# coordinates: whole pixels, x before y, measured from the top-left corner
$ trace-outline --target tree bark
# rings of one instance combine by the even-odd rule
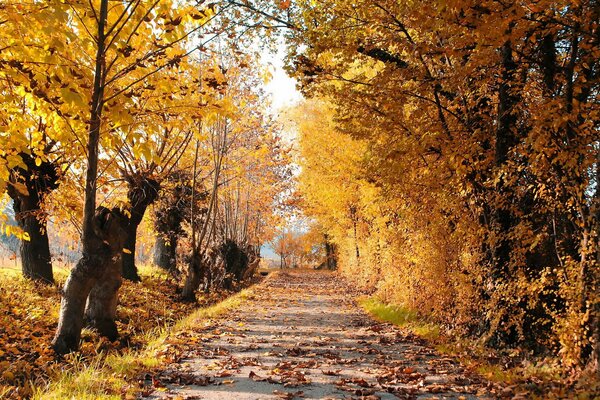
[[[155,207],[154,212],[155,227],[157,234],[154,251],[154,264],[174,274],[178,274],[177,265],[177,247],[180,237],[185,234],[181,226],[186,217],[186,212],[190,199],[191,186],[186,184],[188,176],[182,171],[176,171],[166,178],[168,182],[164,185],[160,199]],[[191,216],[187,216],[187,220],[192,220]]]
[[[200,256],[196,251],[191,257],[188,268],[188,272],[184,285],[181,296],[182,300],[191,302],[195,302],[196,300],[195,292],[198,288],[202,280],[203,276],[203,271],[202,264]]]
[[[327,269],[331,270],[335,270],[337,267],[337,257],[335,251],[335,245],[329,241],[329,238],[327,234],[324,235],[325,239],[326,262]]]
[[[99,144],[102,121],[102,115],[104,104],[104,99],[106,60],[106,37],[105,28],[107,23],[108,9],[108,0],[101,0],[100,5],[97,34],[97,49],[95,60],[94,80],[92,92],[92,101],[90,105],[90,114],[88,135],[86,180],[84,210],[82,232],[83,258],[88,254],[92,248],[96,246],[97,238],[95,232],[95,226],[94,221],[96,210],[96,200]]]
[[[248,266],[244,273],[243,278],[243,280],[247,280],[253,277],[257,270],[259,265],[260,265],[261,258],[258,256],[254,256],[248,264]]]
[[[594,299],[592,322],[592,351],[590,364],[597,377],[600,377],[600,273],[598,269],[600,268],[600,181],[600,151],[598,151],[596,161],[596,190],[594,202],[595,214],[595,243],[596,249],[595,258],[596,256],[593,283]]]
[[[205,282],[204,291],[205,293],[209,293],[210,290],[214,283],[214,274],[216,267],[215,259],[210,257],[210,253],[207,258],[206,256],[206,261],[204,273]]]
[[[163,234],[158,234],[156,239],[154,251],[154,264],[159,267],[173,273],[177,272],[176,265],[176,253],[178,241],[178,238],[176,234],[170,235],[167,239]]]
[[[225,276],[224,285],[226,289],[233,289],[233,281],[238,282],[242,280],[245,271],[248,267],[248,263],[249,261],[247,253],[235,242],[231,240],[228,240],[220,246],[219,245],[218,252],[224,261]]]
[[[498,92],[498,101],[496,121],[494,162],[495,168],[495,173],[498,177],[494,190],[491,194],[491,228],[493,240],[490,241],[490,248],[491,264],[489,274],[491,284],[484,295],[485,298],[492,297],[495,291],[510,279],[512,244],[510,238],[510,233],[517,223],[515,216],[511,207],[515,202],[515,196],[503,177],[503,170],[509,160],[512,148],[518,142],[516,132],[517,116],[515,112],[515,107],[519,100],[516,91],[517,80],[516,79],[517,65],[513,58],[513,47],[509,38],[500,49],[501,77]],[[497,312],[501,313],[501,321],[489,333],[487,340],[491,343],[512,343],[517,339],[514,330],[502,328],[506,323],[508,316],[504,312],[506,299],[500,298],[496,307]],[[510,29],[506,34],[510,34]]]
[[[516,141],[514,130],[517,118],[514,112],[514,108],[518,100],[513,93],[515,82],[514,77],[517,65],[513,59],[511,43],[508,39],[501,48],[502,78],[498,94],[499,98],[495,150],[495,164],[499,169],[507,162],[510,150],[514,145]],[[512,213],[505,207],[498,207],[493,214],[499,236],[499,240],[494,249],[494,269],[491,274],[497,281],[506,278],[510,261],[511,245],[507,237],[514,224]],[[496,189],[501,196],[509,196],[505,189],[503,181],[501,178]]]
[[[127,218],[117,209],[110,210],[99,206],[93,220],[94,225],[93,236],[88,236],[88,245],[81,258],[71,272],[64,287],[57,331],[52,344],[57,354],[64,354],[79,348],[80,335],[84,322],[84,313],[87,301],[88,307],[86,314],[93,326],[98,329],[100,333],[112,338],[116,337],[116,327],[114,323],[114,311],[116,307],[116,292],[120,286],[121,254],[126,234],[123,228],[127,223]]]
[[[58,187],[59,176],[55,165],[51,162],[43,161],[40,165],[36,165],[34,158],[30,155],[22,153],[21,157],[28,169],[19,168],[11,171],[10,180],[7,191],[12,200],[16,220],[20,228],[29,235],[29,240],[20,240],[20,255],[23,275],[31,279],[49,283],[54,282],[51,257],[45,219],[43,217],[42,201],[43,197]]]
[[[40,220],[34,215],[29,215],[18,218],[18,224],[23,230],[29,234],[29,240],[21,240],[20,247],[20,253],[23,275],[28,278],[49,283],[54,283],[52,264],[47,231],[46,223]],[[13,204],[17,208],[16,203]]]
[[[137,229],[141,222],[148,206],[154,202],[157,198],[160,190],[160,185],[158,181],[143,173],[124,176],[129,186],[128,193],[128,200],[131,207],[129,221],[125,229],[127,235],[124,245],[122,257],[122,268],[123,278],[135,282],[140,282],[141,278],[139,276],[135,262],[137,235]]]
[[[138,225],[130,222],[125,229],[126,233],[126,238],[124,244],[123,251],[121,256],[122,260],[122,272],[123,278],[135,282],[141,282],[135,262],[135,253],[137,238],[137,229]]]
[[[587,369],[591,371],[597,378],[600,378],[600,270],[599,272],[600,264],[600,184],[600,151],[596,151],[596,158],[595,177],[597,182],[595,193],[592,199],[593,225],[593,246],[590,256],[593,260],[591,266],[587,272],[590,276],[584,278],[588,285],[589,296],[586,296],[591,300],[590,309],[590,319],[589,323],[591,336],[591,351],[587,365]]]
[[[104,336],[113,341],[118,337],[118,333],[115,321],[118,296],[117,295],[122,282],[121,273],[121,252],[117,252],[110,259],[106,261],[103,274],[92,288],[88,297],[85,312],[85,318],[88,325],[98,331],[100,335]]]
[[[350,205],[349,208],[349,215],[353,225],[353,233],[354,239],[355,253],[357,265],[360,265],[360,254],[357,227],[358,222],[357,209],[354,205]]]

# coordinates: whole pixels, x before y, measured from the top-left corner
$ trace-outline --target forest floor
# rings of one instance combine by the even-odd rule
[[[117,323],[121,338],[112,343],[85,328],[82,334],[83,341],[79,352],[58,359],[49,345],[55,333],[60,303],[60,288],[69,273],[69,268],[55,268],[56,285],[45,285],[23,278],[19,269],[0,266],[0,399],[16,399],[29,398],[36,392],[44,391],[49,383],[59,381],[64,386],[64,379],[70,382],[53,398],[64,398],[65,392],[75,392],[74,386],[86,387],[85,392],[110,392],[120,382],[93,382],[96,386],[88,384],[94,379],[93,374],[106,363],[115,365],[118,360],[120,368],[131,359],[139,363],[132,354],[143,351],[149,344],[194,312],[202,312],[234,295],[230,290],[199,295],[196,303],[181,302],[178,297],[178,284],[162,270],[147,266],[140,266],[141,283],[124,282],[120,292],[120,300],[117,312]],[[83,380],[79,373],[87,374],[88,381]],[[136,365],[125,365],[125,369],[135,369]],[[119,386],[116,397],[120,399]],[[90,397],[96,399],[98,395],[94,394]],[[45,397],[41,392],[38,397]],[[81,398],[78,393],[74,398]]]
[[[179,342],[178,353],[172,363],[154,374],[140,375],[141,383],[148,389],[141,395],[154,399],[345,399],[426,399],[523,398],[509,389],[488,381],[467,369],[454,359],[438,353],[421,339],[390,324],[378,322],[369,317],[356,303],[356,293],[333,274],[326,272],[294,272],[278,274],[265,282],[253,297],[220,319],[201,324]]]

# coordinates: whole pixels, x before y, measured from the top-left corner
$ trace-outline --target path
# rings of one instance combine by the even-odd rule
[[[183,361],[172,365],[161,377],[167,384],[162,392],[154,392],[150,397],[156,399],[350,399],[443,399],[447,398],[464,399],[496,398],[487,391],[485,382],[469,374],[454,360],[440,355],[419,340],[389,325],[375,322],[353,303],[354,296],[334,275],[325,272],[293,273],[274,277],[257,289],[258,296],[214,325],[200,329],[200,339],[196,337],[186,350]]]

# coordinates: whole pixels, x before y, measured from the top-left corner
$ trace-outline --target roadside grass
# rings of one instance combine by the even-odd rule
[[[440,333],[439,327],[435,324],[426,321],[422,318],[416,312],[404,307],[384,303],[376,297],[363,297],[358,300],[358,304],[369,313],[381,321],[388,322],[400,327],[408,329],[416,335],[428,340],[435,340],[439,339]]]
[[[98,398],[97,388],[110,387],[109,392],[121,399],[121,393],[114,392],[120,375],[130,376],[130,371],[137,366],[152,367],[157,363],[156,358],[142,355],[143,349],[175,329],[182,328],[192,315],[209,317],[220,314],[222,306],[218,303],[234,293],[223,291],[206,294],[198,293],[198,303],[185,303],[178,300],[178,283],[165,272],[152,266],[139,265],[142,283],[124,282],[119,294],[119,305],[117,311],[117,323],[121,338],[112,343],[86,328],[82,333],[82,342],[79,352],[57,360],[50,344],[56,328],[60,303],[60,288],[68,276],[69,268],[53,268],[57,285],[48,285],[37,283],[22,277],[20,270],[10,265],[0,266],[0,357],[0,398],[28,398],[35,394],[39,398],[46,398],[45,390],[51,381],[49,395],[54,391],[61,394],[51,398]],[[73,387],[87,387],[86,391],[68,392]],[[99,379],[97,374],[102,371],[103,379]],[[112,374],[104,374],[110,369]]]
[[[86,400],[91,399],[105,400],[134,399],[139,397],[141,386],[133,382],[138,374],[145,371],[152,371],[171,358],[170,352],[173,346],[185,344],[190,337],[190,331],[195,327],[201,324],[205,324],[231,310],[236,308],[245,301],[253,297],[253,288],[248,288],[220,302],[208,307],[199,309],[179,321],[172,327],[156,331],[153,335],[148,335],[148,344],[141,350],[127,350],[121,354],[112,354],[98,358],[89,363],[84,362],[74,363],[72,368],[55,376],[47,388],[39,389],[34,393],[33,400],[78,399]]]
[[[577,378],[570,376],[562,369],[558,358],[528,356],[516,351],[501,352],[487,347],[479,341],[468,338],[446,335],[439,326],[420,315],[415,311],[400,306],[387,304],[376,296],[357,298],[357,303],[376,320],[391,323],[425,340],[441,354],[456,358],[471,371],[491,381],[511,388],[514,392],[518,392],[532,399],[573,399],[590,400],[599,398],[600,384],[596,378],[583,374]]]

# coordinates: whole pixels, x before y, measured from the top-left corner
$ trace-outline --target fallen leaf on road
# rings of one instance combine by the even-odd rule
[[[273,394],[282,399],[288,400],[292,400],[296,397],[304,397],[304,393],[303,391],[291,392],[285,392],[277,390],[273,390]]]

